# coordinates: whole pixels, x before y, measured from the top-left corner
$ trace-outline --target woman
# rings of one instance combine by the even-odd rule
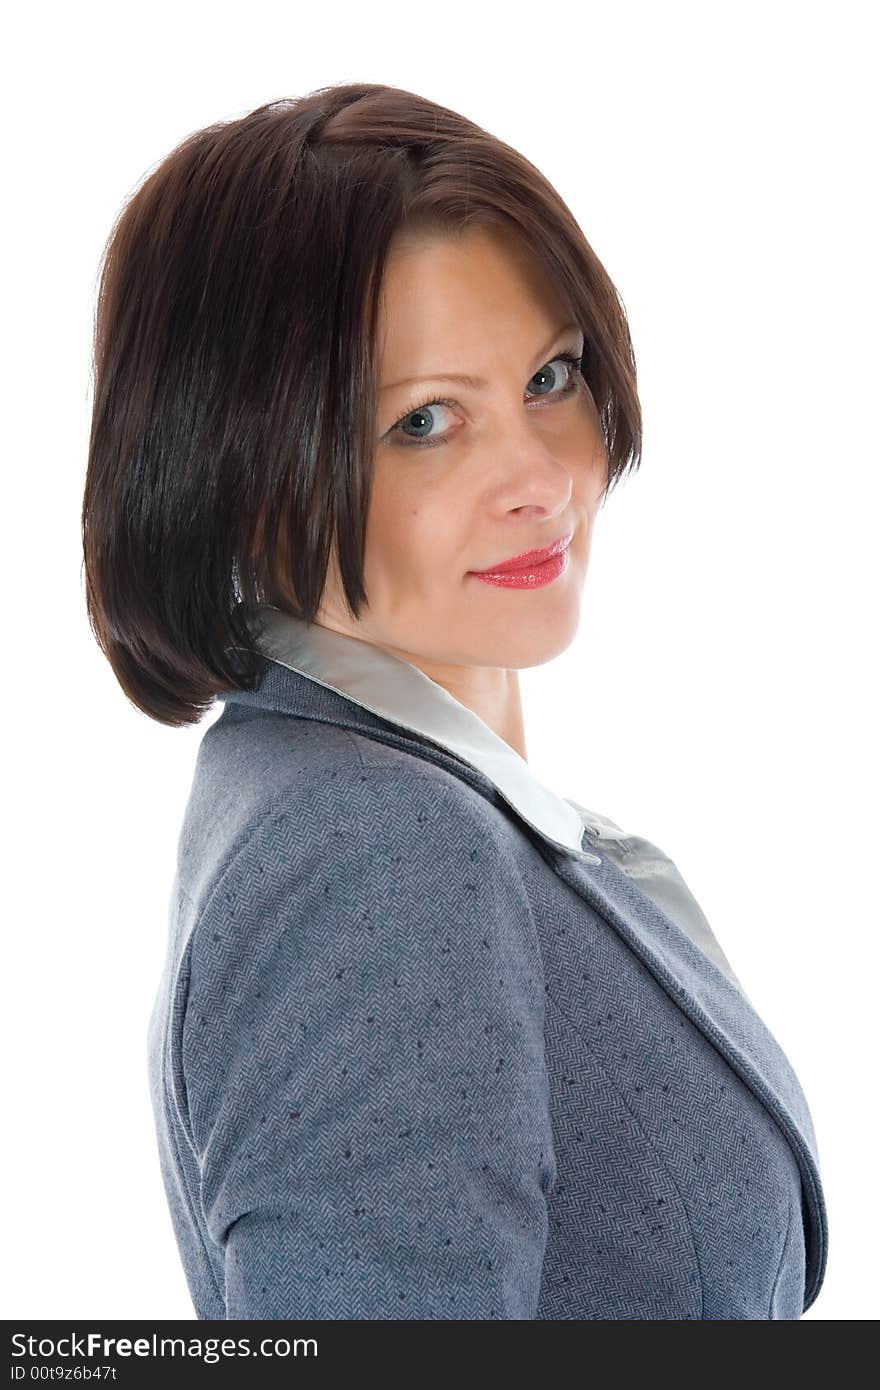
[[[162,1172],[180,1253],[198,1318],[796,1319],[815,1300],[825,1272],[827,1226],[810,1111],[789,1062],[754,1010],[674,864],[658,847],[545,787],[528,767],[517,672],[559,655],[575,637],[596,511],[620,476],[640,461],[641,423],[631,342],[619,298],[568,209],[532,164],[463,117],[405,91],[369,84],[331,87],[195,133],[154,171],[124,209],[106,250],[96,336],[96,392],[83,522],[89,620],[122,688],[137,707],[168,726],[196,722],[218,696],[225,706],[202,740],[180,840],[165,966],[149,1026],[149,1074]]]

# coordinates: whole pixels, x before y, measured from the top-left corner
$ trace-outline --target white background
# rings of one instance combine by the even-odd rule
[[[3,1148],[5,1318],[193,1318],[161,1183],[147,1086],[146,1026],[161,967],[176,843],[202,727],[173,732],[134,710],[117,685],[86,624],[79,524],[91,403],[91,333],[99,258],[114,217],[144,175],[189,131],[278,97],[355,79],[399,85],[459,110],[526,154],[560,190],[622,295],[635,345],[645,425],[644,463],[599,512],[579,637],[563,657],[523,676],[530,764],[551,786],[660,844],[679,866],[760,1014],[796,1068],[814,1119],[831,1231],[826,1282],[807,1319],[876,1319],[877,902],[876,573],[878,352],[876,47],[869,4],[445,4],[436,7],[251,4],[55,5],[14,11],[4,65],[4,533],[7,589],[4,667],[6,1143]]]

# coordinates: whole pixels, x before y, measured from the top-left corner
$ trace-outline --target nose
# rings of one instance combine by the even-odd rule
[[[527,507],[534,507],[550,515],[563,512],[570,506],[573,490],[573,478],[566,466],[543,445],[532,440],[530,445],[507,457],[502,476],[501,493],[510,508],[520,510]]]

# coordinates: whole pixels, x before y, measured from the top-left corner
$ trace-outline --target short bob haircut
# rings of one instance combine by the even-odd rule
[[[367,603],[363,567],[378,395],[374,356],[382,276],[392,237],[403,228],[453,235],[480,223],[515,229],[570,305],[586,341],[582,370],[598,410],[608,462],[607,493],[624,471],[641,463],[641,418],[634,356],[622,300],[560,195],[526,158],[461,115],[403,89],[359,82],[322,87],[299,99],[280,99],[188,135],[144,180],[119,212],[102,255],[95,321],[92,418],[82,512],[86,605],[91,628],[126,695],[142,712],[170,727],[197,723],[221,691],[255,686],[264,664],[253,645],[252,611],[265,602],[314,622],[333,550],[352,617]]]

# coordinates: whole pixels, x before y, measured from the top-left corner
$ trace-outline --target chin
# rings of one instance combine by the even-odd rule
[[[504,667],[510,669],[526,669],[547,663],[567,650],[577,635],[580,619],[580,595],[573,601],[570,595],[554,609],[552,605],[543,606],[541,613],[523,614],[519,620],[514,616],[504,624],[484,625],[481,646],[482,656],[476,664]]]

